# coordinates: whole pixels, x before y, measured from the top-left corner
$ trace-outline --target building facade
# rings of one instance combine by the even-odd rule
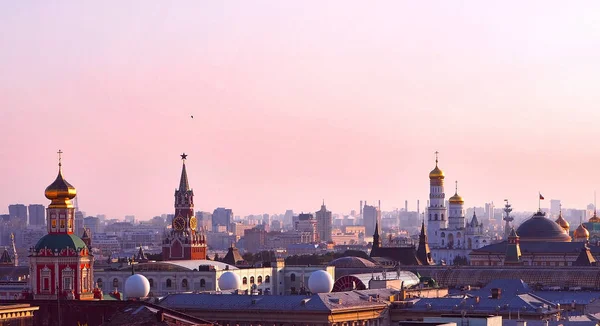
[[[45,216],[45,208],[43,205],[37,204],[32,204],[28,206],[29,217],[29,221],[28,225],[35,226],[45,226],[46,219]]]

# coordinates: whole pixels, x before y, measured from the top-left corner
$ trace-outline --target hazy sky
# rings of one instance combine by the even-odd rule
[[[63,149],[64,177],[78,189],[80,208],[90,214],[106,213],[110,218],[133,214],[142,219],[173,211],[173,192],[179,181],[181,152],[187,152],[189,181],[195,192],[196,210],[212,210],[219,205],[232,208],[236,214],[281,213],[286,209],[317,211],[323,198],[332,211],[343,212],[359,208],[359,200],[382,201],[382,208],[403,207],[405,198],[413,210],[419,198],[423,209],[428,195],[428,173],[434,166],[434,151],[440,151],[440,166],[445,172],[449,189],[457,179],[467,207],[510,198],[517,210],[536,210],[538,189],[547,199],[558,198],[568,207],[582,207],[591,202],[600,180],[598,143],[600,111],[600,1],[338,1],[124,1],[5,1],[0,4],[0,169],[4,173],[0,187],[0,214],[12,203],[49,203],[42,194],[57,174],[57,149]]]

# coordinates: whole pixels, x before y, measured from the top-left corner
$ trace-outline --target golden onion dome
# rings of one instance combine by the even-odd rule
[[[568,232],[569,228],[570,228],[570,224],[563,218],[562,213],[560,213],[559,216],[555,222],[564,229]]]
[[[62,174],[62,169],[61,164],[59,159],[59,171],[57,176],[54,182],[48,186],[45,190],[45,197],[52,201],[49,208],[72,208],[71,200],[76,196],[76,189],[69,183],[65,180]],[[59,152],[59,154],[63,152]]]
[[[600,223],[600,217],[597,216],[596,212],[595,210],[594,214],[589,220],[590,223]]]
[[[575,230],[573,234],[575,239],[589,239],[590,234],[583,224],[580,224],[578,228]]]
[[[429,178],[432,179],[444,179],[445,176],[443,172],[436,164],[435,168],[429,173]]]
[[[449,198],[449,202],[453,204],[464,204],[464,201],[462,197],[456,193],[451,197]]]

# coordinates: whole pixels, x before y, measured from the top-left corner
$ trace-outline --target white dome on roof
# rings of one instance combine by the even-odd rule
[[[141,298],[145,297],[149,294],[150,290],[150,284],[147,278],[140,274],[135,274],[128,277],[125,282],[125,296],[128,298]]]
[[[333,286],[334,282],[332,276],[324,270],[318,270],[310,274],[308,281],[308,287],[312,293],[328,293],[332,291]]]
[[[218,280],[218,285],[221,291],[222,290],[236,290],[240,288],[241,286],[241,281],[240,276],[234,273],[234,272],[229,271],[224,273],[223,273]]]

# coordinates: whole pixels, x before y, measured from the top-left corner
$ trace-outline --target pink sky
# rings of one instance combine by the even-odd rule
[[[502,2],[460,1],[225,1],[209,2],[189,1],[41,2],[12,1],[0,3],[0,167],[4,175],[0,193],[0,214],[12,203],[47,203],[42,190],[56,178],[56,151],[62,148],[65,177],[78,189],[80,208],[91,215],[104,213],[113,218],[131,214],[143,219],[173,211],[173,192],[179,181],[181,151],[188,154],[188,175],[196,196],[196,209],[212,211],[217,206],[231,207],[236,214],[281,213],[286,209],[317,211],[323,197],[331,210],[342,213],[358,207],[359,200],[382,201],[383,210],[403,206],[406,198],[412,210],[419,198],[423,209],[428,195],[428,173],[433,167],[434,151],[440,151],[440,163],[451,189],[455,179],[468,207],[510,198],[517,210],[535,210],[538,189],[548,198],[562,199],[565,207],[582,207],[591,202],[600,179],[598,145],[600,53],[600,2],[514,1]]]

